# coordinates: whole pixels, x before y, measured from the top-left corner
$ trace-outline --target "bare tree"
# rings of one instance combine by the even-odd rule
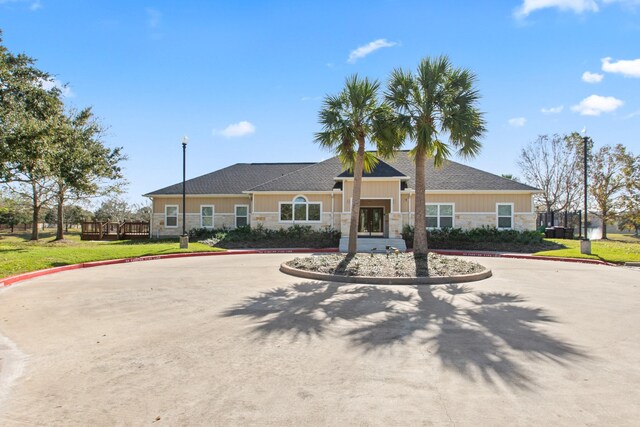
[[[555,135],[551,136],[542,135],[522,149],[518,163],[519,167],[526,182],[542,190],[541,194],[536,197],[536,204],[544,208],[545,212],[560,211],[577,208],[582,192],[582,174],[583,169],[580,165],[580,158],[583,152],[580,144],[581,138],[576,132],[565,136]]]

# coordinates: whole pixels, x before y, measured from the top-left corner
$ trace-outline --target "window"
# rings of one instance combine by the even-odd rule
[[[214,228],[214,205],[201,205],[200,208],[201,227],[206,228]]]
[[[165,205],[165,227],[170,228],[174,228],[178,226],[178,205]]]
[[[248,205],[235,205],[235,216],[236,220],[235,221],[236,227],[243,227],[248,225],[248,209],[249,209]]]
[[[497,229],[511,229],[513,226],[513,204],[497,204]]]
[[[321,219],[321,203],[315,202],[308,202],[306,198],[302,196],[296,196],[292,202],[281,202],[279,206],[280,214],[280,222],[319,222]]]
[[[454,223],[453,224],[453,220],[454,204],[426,204],[426,224],[427,228],[452,228]]]

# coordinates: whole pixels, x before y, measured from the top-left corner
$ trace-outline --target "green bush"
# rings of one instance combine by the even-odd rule
[[[199,241],[215,246],[226,248],[284,248],[307,247],[314,248],[337,247],[340,239],[340,231],[327,227],[320,230],[314,230],[310,225],[294,225],[288,228],[270,229],[264,228],[261,223],[254,227],[247,226],[234,229],[208,229],[198,228],[189,231],[190,240]]]
[[[432,230],[427,230],[428,247],[435,249],[454,249],[501,250],[508,249],[516,251],[521,248],[528,249],[534,246],[545,246],[544,235],[537,231],[498,230],[496,227],[482,227],[466,230],[458,228],[448,228]],[[413,227],[406,225],[403,229],[402,236],[408,247],[413,247],[413,243],[414,231]]]

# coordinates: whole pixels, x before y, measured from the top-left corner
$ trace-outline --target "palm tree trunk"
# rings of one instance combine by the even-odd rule
[[[416,192],[415,209],[415,217],[414,242],[413,246],[415,255],[425,255],[428,253],[425,209],[425,168],[426,158],[423,151],[418,148],[415,159],[416,170],[415,177],[416,181],[415,188]]]
[[[352,197],[352,205],[349,231],[348,254],[351,255],[355,255],[357,250],[357,231],[359,218],[360,202],[365,151],[365,144],[364,137],[358,137],[358,149],[354,166],[354,177]]]

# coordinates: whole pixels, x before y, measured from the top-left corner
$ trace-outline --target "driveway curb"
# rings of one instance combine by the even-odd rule
[[[335,253],[340,252],[338,248],[313,249],[309,248],[291,249],[260,249],[232,250],[216,252],[197,252],[147,256],[109,260],[87,262],[56,267],[0,278],[0,288],[19,282],[30,279],[60,272],[78,269],[125,263],[187,257],[210,256],[282,253]],[[599,260],[541,256],[536,256],[525,254],[473,251],[449,250],[431,250],[431,252],[444,255],[486,257],[555,261],[615,266],[617,265]]]
[[[65,271],[109,265],[165,259],[206,256],[238,255],[251,254],[274,253],[331,253],[338,252],[338,248],[329,248],[319,249],[303,248],[299,249],[266,249],[244,250],[233,250],[214,252],[202,252],[180,253],[161,255],[144,256],[139,257],[86,262],[84,263],[74,264],[34,271],[6,277],[0,279],[0,288],[22,281],[47,275]]]
[[[455,276],[423,277],[384,277],[362,276],[350,276],[334,275],[298,269],[288,266],[284,262],[280,267],[280,271],[286,274],[307,279],[319,280],[331,282],[336,282],[366,284],[395,285],[408,285],[421,284],[430,285],[472,282],[482,280],[492,276],[491,270],[486,269],[481,272],[463,275]]]

